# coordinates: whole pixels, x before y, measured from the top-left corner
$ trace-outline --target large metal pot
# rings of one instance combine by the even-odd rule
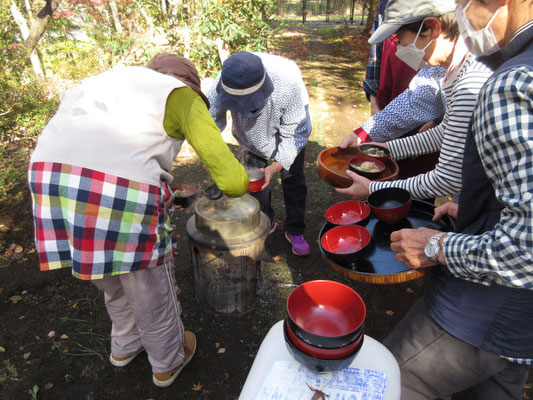
[[[212,200],[203,197],[197,202],[194,215],[187,221],[195,297],[205,308],[223,313],[236,313],[245,312],[252,308],[255,301],[257,278],[257,269],[261,260],[266,258],[265,243],[270,229],[270,220],[260,209],[258,200],[247,194],[239,198]]]

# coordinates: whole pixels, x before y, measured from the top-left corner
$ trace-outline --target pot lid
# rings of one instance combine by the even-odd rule
[[[258,212],[259,208],[259,204],[256,199],[249,195],[233,198],[229,198],[224,195],[219,200],[211,200],[205,197],[198,202],[195,210],[196,214],[204,219],[212,221],[219,221],[223,222],[228,221],[238,221],[243,220]]]

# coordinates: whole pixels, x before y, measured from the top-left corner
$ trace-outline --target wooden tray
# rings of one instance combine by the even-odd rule
[[[409,268],[403,263],[396,260],[395,254],[390,248],[390,233],[403,228],[411,228],[426,227],[443,231],[453,231],[455,227],[454,221],[447,215],[440,220],[433,223],[432,219],[435,207],[431,204],[423,201],[413,200],[411,211],[405,219],[394,225],[388,225],[378,221],[372,214],[366,227],[371,232],[373,249],[367,259],[357,264],[345,265],[339,265],[328,258],[322,249],[321,242],[322,235],[334,226],[328,222],[324,224],[319,234],[319,248],[326,263],[336,272],[355,281],[377,284],[391,284],[405,282],[422,277],[433,268],[415,269]]]
[[[347,176],[346,171],[349,167],[349,159],[358,154],[358,149],[351,147],[343,150],[339,147],[333,147],[321,151],[317,159],[317,168],[319,176],[325,181],[335,187],[346,188],[352,185],[352,179]],[[399,172],[399,165],[389,157],[385,163],[386,168],[378,178],[372,181],[378,181],[393,180],[397,179]]]

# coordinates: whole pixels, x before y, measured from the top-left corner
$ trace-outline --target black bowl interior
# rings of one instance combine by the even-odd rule
[[[370,194],[368,198],[368,204],[372,207],[383,209],[393,209],[402,206],[410,201],[411,197],[410,193],[406,190],[401,188],[392,187],[378,190]]]
[[[364,342],[364,337],[361,338],[361,343],[352,354],[344,358],[333,360],[324,360],[306,354],[301,351],[288,339],[286,328],[286,324],[283,324],[283,330],[286,346],[288,351],[294,359],[312,371],[317,372],[322,372],[339,371],[345,369],[351,364],[362,347]]]

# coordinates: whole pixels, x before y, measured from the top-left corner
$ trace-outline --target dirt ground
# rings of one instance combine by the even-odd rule
[[[314,279],[331,279],[347,284],[360,293],[366,303],[368,312],[364,333],[381,341],[422,293],[424,284],[421,280],[393,285],[372,285],[351,281],[333,272],[322,259],[316,242],[326,207],[344,199],[317,176],[315,161],[318,154],[323,148],[336,145],[343,136],[361,124],[370,114],[362,89],[362,82],[368,49],[365,38],[358,36],[357,27],[329,26],[318,22],[304,26],[295,24],[276,40],[273,51],[297,61],[301,68],[310,94],[313,131],[306,153],[306,175],[308,182],[307,228],[305,235],[311,245],[311,256],[304,258],[293,256],[281,230],[270,236],[266,244],[275,263],[262,263],[259,271],[257,297],[253,311],[240,315],[223,315],[205,311],[194,298],[185,224],[193,210],[188,209],[175,216],[179,240],[176,267],[177,282],[181,289],[182,317],[186,328],[196,333],[198,340],[197,354],[173,385],[165,389],[157,388],[152,384],[150,366],[144,353],[125,368],[114,368],[108,363],[110,322],[104,308],[103,297],[93,285],[73,278],[67,270],[39,273],[37,257],[32,249],[32,228],[29,203],[21,204],[18,209],[0,210],[0,233],[2,241],[20,246],[23,251],[16,257],[0,260],[0,399],[237,399],[261,341],[274,323],[285,317],[285,300],[295,285]],[[198,160],[189,158],[178,163],[174,172],[177,183],[187,183],[203,188],[210,184]],[[284,210],[279,181],[274,184],[273,201],[278,221],[284,221]]]

